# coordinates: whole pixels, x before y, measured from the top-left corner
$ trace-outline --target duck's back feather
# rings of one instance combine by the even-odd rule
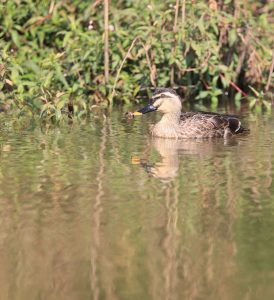
[[[181,114],[180,126],[182,129],[182,133],[188,137],[195,137],[199,138],[202,137],[206,138],[211,137],[224,137],[230,134],[237,134],[245,131],[241,124],[240,120],[234,115],[221,114],[209,112],[186,112]]]

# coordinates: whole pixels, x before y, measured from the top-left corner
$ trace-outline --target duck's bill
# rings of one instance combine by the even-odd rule
[[[132,114],[136,116],[144,114],[157,110],[157,108],[151,104],[148,105],[137,111]]]
[[[143,114],[137,111],[136,111],[132,113],[134,114],[132,115],[137,116],[141,115]]]

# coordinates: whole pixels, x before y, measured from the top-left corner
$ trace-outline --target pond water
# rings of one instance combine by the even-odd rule
[[[150,139],[147,126],[157,118],[156,114],[147,115],[132,121],[122,120],[123,111],[114,111],[105,118],[101,115],[85,123],[57,127],[33,126],[14,127],[2,115],[0,121],[0,279],[1,299],[15,300],[26,299],[120,299],[166,299],[274,299],[274,121],[274,114],[245,114],[244,122],[251,130],[250,135],[227,141],[186,141],[180,142],[162,139]]]

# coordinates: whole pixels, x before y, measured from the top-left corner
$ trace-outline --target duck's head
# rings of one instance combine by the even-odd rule
[[[181,112],[182,107],[182,103],[181,99],[177,93],[176,92],[176,91],[170,88],[157,88],[153,94],[151,99],[149,100],[149,104],[136,112],[132,113],[135,115],[145,114],[154,111],[158,111],[164,114]]]

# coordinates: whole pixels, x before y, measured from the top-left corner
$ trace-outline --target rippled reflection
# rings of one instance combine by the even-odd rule
[[[158,138],[152,138],[150,141],[150,146],[154,148],[159,153],[161,158],[160,161],[153,164],[146,162],[141,162],[141,164],[148,173],[154,177],[158,178],[164,182],[168,182],[176,177],[178,173],[180,161],[180,156],[187,155],[197,156],[194,158],[199,159],[208,158],[212,156],[218,155],[219,152],[224,150],[224,147],[229,147],[238,145],[238,141],[235,137],[227,140],[218,139],[210,140],[178,140]]]
[[[120,119],[122,112],[113,112],[111,117],[102,117],[81,124],[59,127],[24,126],[14,128],[1,118],[0,137],[0,275],[1,299],[223,299],[272,299],[274,294],[273,282],[274,208],[273,163],[274,115],[249,115],[246,120],[251,130],[250,135],[227,141],[177,141],[161,139],[151,139],[147,134],[149,117],[128,123]]]

